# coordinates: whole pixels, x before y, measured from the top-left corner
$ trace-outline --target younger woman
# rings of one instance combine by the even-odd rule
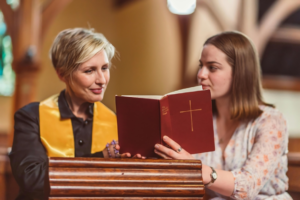
[[[288,179],[286,175],[287,170],[288,134],[286,121],[280,112],[271,105],[264,102],[262,98],[261,89],[261,78],[259,60],[256,51],[248,38],[241,33],[233,32],[224,32],[210,38],[205,42],[200,60],[200,68],[197,76],[199,84],[206,90],[210,90],[212,99],[214,132],[215,142],[215,151],[195,155],[191,155],[179,146],[180,145],[165,135],[164,140],[171,148],[171,149],[158,144],[155,147],[155,152],[164,158],[183,159],[199,159],[203,162],[202,174],[207,193],[214,199],[227,199],[231,198],[236,199],[292,199],[286,191],[288,187]]]

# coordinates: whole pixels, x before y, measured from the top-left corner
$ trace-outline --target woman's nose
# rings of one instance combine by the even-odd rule
[[[205,67],[201,67],[203,68],[199,69],[197,76],[198,79],[203,79],[207,78],[208,74],[208,72],[206,68]]]
[[[106,83],[106,79],[102,71],[101,71],[97,73],[96,78],[96,83],[99,84],[105,84]]]

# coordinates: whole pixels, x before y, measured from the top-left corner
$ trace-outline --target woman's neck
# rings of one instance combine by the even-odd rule
[[[217,112],[218,113],[217,118],[219,121],[225,124],[227,124],[229,125],[233,123],[236,123],[236,120],[231,119],[231,115],[230,110],[231,105],[230,101],[231,101],[230,97],[224,97],[221,99],[217,99],[215,100],[216,104]]]
[[[88,102],[84,102],[73,94],[70,90],[67,89],[66,88],[65,93],[66,100],[70,109],[75,116],[79,118],[83,118],[83,120],[86,120],[88,116],[86,112],[87,108],[88,108],[89,104]]]
[[[221,149],[223,153],[223,157],[221,158],[225,159],[224,154],[226,148],[232,136],[239,124],[239,122],[240,121],[231,119],[230,106],[231,106],[229,97],[225,97],[221,99],[216,99],[216,106],[218,113],[216,120],[217,132],[219,141],[218,142]]]

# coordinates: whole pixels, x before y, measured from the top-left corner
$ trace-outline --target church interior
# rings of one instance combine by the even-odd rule
[[[18,109],[31,102],[38,102],[64,89],[64,83],[59,80],[49,58],[49,49],[56,35],[64,29],[77,27],[92,28],[96,31],[103,33],[106,37],[116,48],[118,56],[112,60],[111,79],[103,101],[106,106],[115,111],[115,95],[161,95],[176,90],[197,85],[196,73],[199,67],[199,59],[204,41],[209,37],[223,31],[237,30],[250,37],[259,53],[262,71],[263,94],[266,102],[274,104],[284,115],[288,121],[289,139],[289,193],[295,197],[300,197],[300,109],[299,105],[300,99],[300,1],[288,0],[197,0],[195,8],[192,13],[183,15],[172,13],[167,0],[20,0],[0,0],[0,50],[2,54],[0,70],[0,200],[10,200],[16,198],[18,187],[11,173],[8,155],[13,139],[13,115]]]

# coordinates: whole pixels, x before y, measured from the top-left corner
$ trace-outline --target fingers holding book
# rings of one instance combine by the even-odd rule
[[[164,146],[160,144],[156,144],[155,147],[154,153],[155,151],[155,153],[163,158],[168,159],[195,159],[192,155],[183,149],[182,149],[180,145],[173,140],[167,136],[164,136],[163,139],[165,143],[169,146],[169,148]]]
[[[107,142],[106,147],[103,151],[104,158],[130,158],[131,156],[131,154],[127,152],[125,153],[119,154],[120,146],[116,140],[114,140],[110,143],[108,143]],[[137,154],[132,157],[134,158],[144,159],[147,157],[145,157],[140,154]]]
[[[146,157],[141,155],[142,154],[137,154],[133,156],[133,158],[144,159],[146,159]]]

